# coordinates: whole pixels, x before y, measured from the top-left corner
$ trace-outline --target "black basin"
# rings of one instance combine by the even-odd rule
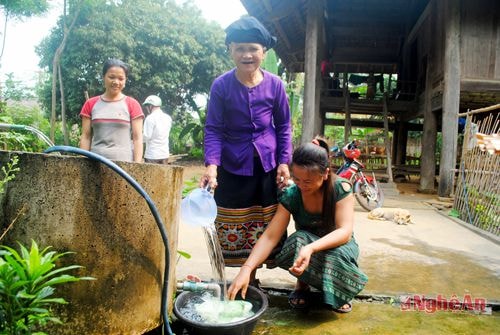
[[[258,289],[249,285],[245,300],[251,302],[253,306],[252,310],[255,314],[246,319],[235,322],[220,324],[211,324],[198,322],[190,319],[181,314],[181,310],[188,302],[197,297],[201,296],[204,292],[183,292],[179,295],[177,297],[174,304],[174,313],[184,326],[186,331],[190,334],[197,335],[247,335],[251,334],[259,318],[268,307],[268,301],[267,296]],[[243,300],[239,294],[236,298],[238,300]]]

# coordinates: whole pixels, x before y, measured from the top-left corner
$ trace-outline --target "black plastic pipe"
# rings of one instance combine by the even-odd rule
[[[164,281],[162,289],[161,304],[161,314],[163,321],[163,331],[170,335],[173,335],[169,322],[168,315],[168,301],[167,297],[168,283],[168,276],[170,264],[170,255],[168,239],[164,225],[156,207],[154,203],[150,197],[136,180],[116,164],[110,160],[102,156],[89,151],[74,147],[68,146],[52,146],[44,151],[44,153],[62,152],[69,153],[78,154],[99,162],[104,164],[113,170],[126,180],[146,201],[153,215],[161,234],[165,249],[165,258]]]

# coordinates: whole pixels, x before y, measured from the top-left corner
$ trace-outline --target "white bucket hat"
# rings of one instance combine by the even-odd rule
[[[155,95],[151,95],[147,97],[143,103],[143,105],[147,105],[148,104],[154,106],[161,107],[162,103],[161,98]]]

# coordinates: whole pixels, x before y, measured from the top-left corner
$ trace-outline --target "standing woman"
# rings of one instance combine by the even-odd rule
[[[80,113],[82,120],[82,133],[80,141],[80,148],[90,151],[112,160],[142,162],[143,148],[143,140],[142,136],[144,115],[138,101],[121,93],[127,80],[128,65],[117,59],[108,59],[104,64],[102,73],[105,91],[102,95],[93,97],[85,102]]]
[[[272,218],[277,208],[277,189],[286,184],[290,176],[288,166],[291,159],[291,119],[289,106],[284,86],[280,78],[260,68],[266,51],[273,47],[277,40],[254,17],[243,17],[226,28],[226,44],[236,67],[215,79],[211,88],[205,127],[205,160],[206,170],[200,181],[200,187],[209,186],[213,189],[218,211],[215,223],[226,266],[242,266],[254,245]],[[273,257],[280,249],[281,245],[277,244],[266,263],[270,267],[274,266]],[[256,268],[251,274],[254,281]]]

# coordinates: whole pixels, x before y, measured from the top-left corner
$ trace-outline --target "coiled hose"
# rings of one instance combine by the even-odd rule
[[[136,180],[135,180],[126,172],[116,164],[110,160],[97,154],[82,149],[69,146],[52,146],[44,151],[44,153],[63,152],[77,154],[81,155],[104,164],[113,170],[126,180],[146,201],[153,215],[161,234],[165,249],[165,258],[164,281],[162,289],[161,304],[161,314],[163,321],[163,331],[170,335],[173,334],[168,320],[168,301],[167,297],[168,283],[168,276],[170,264],[170,255],[168,239],[164,225],[156,207],[148,194],[144,190]]]

